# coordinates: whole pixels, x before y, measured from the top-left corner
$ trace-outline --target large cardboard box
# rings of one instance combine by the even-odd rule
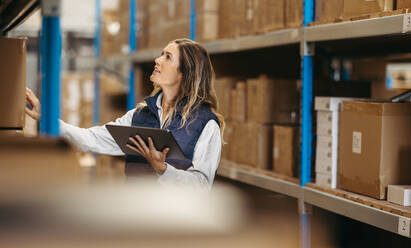
[[[0,128],[22,129],[25,122],[25,99],[26,77],[26,38],[0,38]]]
[[[249,79],[247,82],[247,119],[255,122],[269,124],[284,124],[295,123],[297,120],[296,116],[297,116],[299,105],[297,86],[297,81],[293,80],[271,79],[264,75],[263,75],[256,79]]]
[[[224,0],[219,2],[219,7],[218,5],[219,11],[218,9],[219,14],[218,37],[221,39],[239,37],[240,33],[241,14],[241,8],[244,4],[244,0]]]
[[[410,8],[411,8],[411,0],[397,0],[397,9]]]
[[[285,3],[285,23],[287,28],[290,28],[301,27],[303,22],[303,0],[286,0]]]
[[[228,121],[232,119],[230,111],[231,101],[232,100],[230,97],[231,93],[230,93],[233,88],[235,88],[236,80],[235,78],[231,77],[221,77],[223,78],[218,78],[215,80],[215,84],[214,84],[218,102],[218,112],[222,114],[226,121]]]
[[[273,159],[273,171],[292,177],[298,177],[299,151],[299,128],[294,126],[286,126],[274,125],[274,129],[273,134],[274,134]]]
[[[273,127],[272,125],[267,125],[255,123],[238,123],[234,128],[233,136],[231,138],[230,154],[233,160],[238,163],[250,165],[256,168],[265,169],[271,169],[272,163]]]
[[[36,190],[41,188],[45,189],[57,186],[64,186],[70,183],[77,183],[79,164],[74,150],[67,142],[61,139],[28,138],[22,137],[2,137],[0,140],[0,195],[4,193],[9,193],[14,190]]]
[[[231,102],[230,115],[230,119],[234,121],[241,122],[245,122],[247,119],[247,94],[246,90],[247,90],[245,82],[237,82],[236,85],[235,89],[232,89],[230,95]]]
[[[315,3],[315,19],[316,21],[325,22],[332,22],[338,19],[342,19],[343,12],[344,6],[344,0],[316,0]]]
[[[351,101],[353,102],[343,102],[340,118],[339,145],[339,158],[338,183],[340,188],[380,199],[385,199],[388,184],[400,184],[404,185],[411,184],[411,169],[410,165],[411,157],[411,103],[369,102]]]
[[[286,7],[285,0],[256,0],[255,7],[255,12],[254,16],[255,16],[257,22],[256,26],[257,32],[261,33],[270,31],[284,28],[286,24]],[[248,10],[245,17],[250,19],[250,11]]]
[[[375,13],[394,10],[394,5],[395,1],[393,0],[344,0],[344,11],[343,13],[344,17],[359,16],[359,15]]]

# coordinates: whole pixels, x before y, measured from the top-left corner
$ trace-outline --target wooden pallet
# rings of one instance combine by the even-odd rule
[[[262,175],[263,175],[286,181],[297,184],[299,184],[299,179],[297,178],[291,177],[277,173],[272,171],[261,169],[256,168],[249,165],[241,164],[231,161],[223,159],[220,162],[220,166],[224,167],[228,167],[235,168],[243,170],[257,174]]]
[[[333,189],[325,187],[320,186],[311,183],[306,185],[308,187],[322,191],[340,197],[366,205],[375,208],[388,212],[402,216],[406,217],[411,218],[411,207],[405,207],[400,205],[394,204],[384,200],[379,200],[369,197],[350,192],[339,189]]]

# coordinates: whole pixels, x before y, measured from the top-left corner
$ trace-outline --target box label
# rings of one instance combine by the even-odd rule
[[[408,14],[404,14],[403,21],[403,33],[406,33],[411,31],[411,13],[406,13]]]
[[[410,236],[410,219],[405,217],[399,217],[398,230],[398,234],[408,237]]]
[[[362,140],[362,133],[357,131],[353,131],[353,135],[352,148],[352,152],[357,154],[361,154],[361,152],[362,144],[361,146]]]

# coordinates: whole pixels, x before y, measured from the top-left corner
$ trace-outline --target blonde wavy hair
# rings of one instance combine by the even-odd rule
[[[184,38],[182,39],[177,39],[170,42],[178,45],[180,57],[179,60],[179,70],[182,74],[182,80],[179,94],[177,96],[172,105],[170,115],[164,126],[167,127],[175,116],[177,104],[185,97],[187,97],[187,104],[181,109],[182,122],[180,128],[184,126],[194,111],[202,105],[206,105],[217,117],[220,123],[221,136],[223,136],[225,125],[224,117],[218,112],[219,108],[215,91],[214,82],[215,84],[215,73],[208,53],[206,49],[196,42],[189,39]],[[154,89],[150,95],[153,96],[158,93],[161,89],[158,85],[154,85]],[[146,102],[142,102],[137,105],[137,109],[140,109],[146,106]]]

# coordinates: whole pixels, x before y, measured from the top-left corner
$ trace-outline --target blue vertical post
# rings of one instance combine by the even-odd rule
[[[41,106],[40,133],[53,136],[59,136],[60,102],[60,83],[61,61],[61,32],[60,28],[61,0],[41,0],[42,17],[41,40],[40,48],[41,78]]]
[[[305,186],[311,179],[312,146],[313,135],[312,134],[312,116],[313,94],[313,64],[314,48],[313,44],[306,43],[305,34],[301,43],[302,67],[302,131],[301,133],[302,137],[301,147],[300,182],[301,186]],[[303,199],[299,199],[300,222],[301,234],[301,247],[307,248],[311,246],[311,237],[310,214],[311,206],[305,203]],[[314,21],[314,0],[304,0],[304,27],[307,27],[308,24]]]
[[[100,0],[95,0],[95,19],[96,23],[93,43],[94,47],[94,55],[97,60],[100,58],[101,44],[101,4]],[[99,70],[98,68],[95,68],[94,73],[94,92],[93,113],[93,125],[98,125],[99,123],[99,93],[100,89]]]
[[[136,18],[137,4],[137,0],[129,0],[130,8],[129,32],[129,40],[130,54],[131,54],[135,51],[137,47],[136,32]],[[132,65],[130,66],[129,77],[129,87],[127,99],[127,110],[130,110],[134,108],[136,104],[135,89],[135,75],[134,70]]]
[[[190,39],[192,40],[196,40],[196,0],[190,0]]]

